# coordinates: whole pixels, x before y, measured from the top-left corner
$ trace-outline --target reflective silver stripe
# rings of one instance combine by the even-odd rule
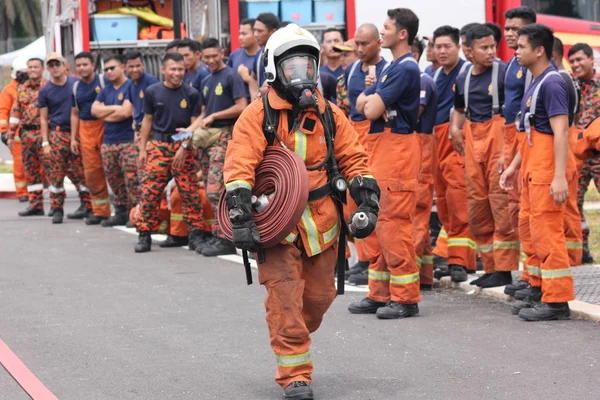
[[[166,193],[166,197],[167,205],[168,210],[170,211],[172,207],[171,202],[171,194],[174,186],[176,182],[175,183],[175,179],[171,179],[167,184],[165,189]]]
[[[476,244],[472,239],[466,238],[449,238],[447,241],[447,247],[468,247],[472,249],[476,249]]]
[[[286,238],[284,240],[289,243],[293,243],[296,239],[298,234],[293,232],[286,236]]]
[[[49,191],[53,193],[61,193],[65,191],[65,189],[63,188],[59,188],[52,185],[51,184],[48,188]]]
[[[493,114],[498,114],[500,111],[500,105],[498,88],[499,68],[499,63],[496,61],[494,61],[492,69],[492,110]]]
[[[92,205],[101,205],[110,203],[108,198],[104,198],[102,199],[96,199],[91,201]]]
[[[42,183],[38,183],[40,184],[32,184],[27,186],[28,193],[29,192],[31,192],[43,190],[43,188],[44,188]]]
[[[521,262],[525,262],[525,261],[527,257],[525,253],[523,252],[521,252],[520,255],[520,260]]]
[[[20,188],[27,187],[27,183],[25,182],[15,182],[15,186],[18,188]]]
[[[80,184],[79,187],[79,192],[89,192],[89,189],[84,185]]]
[[[246,181],[242,180],[236,180],[231,182],[230,182],[225,185],[226,189],[226,191],[232,191],[241,188],[245,188],[251,190],[253,188],[251,184]]]
[[[177,214],[171,213],[170,218],[171,220],[178,221],[183,221],[184,219],[184,215],[182,214]]]
[[[566,269],[546,270],[541,270],[541,275],[542,279],[551,279],[568,278],[572,277],[572,273],[571,268],[564,268]]]
[[[488,253],[493,251],[493,244],[488,244],[486,245],[477,245],[477,250],[482,253]]]
[[[541,277],[541,271],[540,267],[531,265],[528,265],[527,267],[527,271],[529,274],[530,275],[538,277]]]
[[[571,242],[567,241],[566,244],[567,249],[582,249],[583,247],[583,243],[581,242]]]
[[[311,352],[307,352],[302,354],[296,355],[275,355],[277,364],[280,367],[293,367],[306,364],[311,362],[310,353]]]
[[[324,244],[328,244],[332,241],[337,238],[339,232],[339,228],[340,228],[339,222],[336,222],[336,223],[333,228],[327,231],[323,234]]]
[[[493,245],[493,249],[518,250],[520,250],[520,242],[518,241],[494,241]]]
[[[415,273],[404,275],[396,276],[392,275],[390,279],[390,283],[392,284],[401,285],[406,285],[414,283],[418,281],[420,276],[419,272],[415,272]]]
[[[431,264],[433,264],[434,257],[432,256],[434,255],[426,255],[422,257],[422,263],[426,265]]]
[[[306,160],[307,142],[306,135],[302,132],[298,130],[296,130],[295,135],[295,145],[294,152],[301,157],[301,158],[304,162]]]
[[[369,268],[368,271],[368,278],[372,280],[385,281],[389,281],[391,276],[392,275],[388,272],[376,271]]]
[[[160,224],[158,230],[160,234],[165,233],[168,227],[168,222],[166,221],[162,221]]]
[[[438,237],[447,238],[448,236],[446,231],[442,228],[439,233]]]
[[[312,213],[309,205],[307,205],[303,214],[302,213],[301,221],[306,231],[309,247],[309,256],[313,256],[317,254],[321,253],[322,250],[319,241],[319,235],[317,227],[312,217]]]
[[[9,119],[9,123],[12,124],[19,124],[21,120],[18,118],[14,117],[10,117]]]

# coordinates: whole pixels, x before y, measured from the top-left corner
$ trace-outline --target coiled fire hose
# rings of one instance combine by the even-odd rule
[[[256,170],[256,181],[253,190],[253,199],[254,219],[259,232],[262,248],[272,247],[282,242],[293,230],[299,222],[308,202],[309,186],[309,179],[306,167],[302,159],[294,153],[281,147],[269,146],[265,152],[263,161]],[[220,200],[218,218],[219,223],[224,235],[231,241],[233,231],[226,202],[224,193]],[[248,268],[246,268],[248,284],[253,282]],[[244,263],[248,254],[244,253]]]

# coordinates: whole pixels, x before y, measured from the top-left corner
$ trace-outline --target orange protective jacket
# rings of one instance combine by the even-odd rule
[[[262,128],[264,115],[263,101],[255,101],[246,108],[235,125],[226,155],[224,167],[224,180],[227,192],[242,187],[252,190],[255,183],[255,171],[262,161],[268,144]],[[307,254],[312,257],[322,252],[336,243],[341,226],[338,211],[332,197],[328,196],[308,203],[300,222],[283,243],[293,243],[299,234]],[[358,175],[371,176],[367,155],[358,140],[358,135],[338,106],[332,105],[336,131],[333,151],[339,165],[340,172],[349,182]],[[307,166],[317,165],[325,159],[327,152],[324,129],[317,116],[315,109],[308,109],[302,118],[310,118],[317,121],[313,131],[306,131],[301,128],[293,132],[288,132],[287,112],[280,113],[279,126],[277,132],[287,147],[301,157]],[[328,179],[325,169],[309,171],[309,190],[314,190],[326,184]],[[272,89],[268,94],[269,105],[275,110],[292,110],[292,105],[277,95]],[[321,93],[317,92],[321,113],[325,113],[325,101]],[[276,139],[273,145],[282,146]]]
[[[17,87],[18,83],[14,78],[2,91],[0,95],[0,133],[4,133],[8,132],[9,124],[9,119],[10,115],[17,93]]]

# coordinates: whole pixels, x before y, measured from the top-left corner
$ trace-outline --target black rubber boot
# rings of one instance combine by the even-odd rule
[[[468,277],[467,271],[465,267],[460,265],[455,264],[451,264],[449,267],[451,279],[452,282],[456,282],[457,283],[467,281]]]
[[[182,247],[188,245],[188,237],[176,236],[172,235],[168,235],[167,239],[159,243],[159,247],[164,248],[169,248]]]
[[[530,284],[526,281],[520,280],[516,280],[512,283],[505,286],[504,293],[507,295],[512,296],[514,297],[517,291],[519,291],[523,289],[528,289]]]
[[[584,243],[583,247],[582,256],[582,264],[594,264],[595,261],[593,257],[590,252],[589,247],[587,243]]]
[[[18,215],[22,217],[33,216],[42,216],[45,214],[43,208],[34,208],[30,206],[26,210],[18,212]]]
[[[203,231],[199,231],[198,237],[195,237],[194,240],[189,242],[189,251],[195,251],[199,254],[202,254],[204,247],[213,242],[216,238],[209,232]]]
[[[470,285],[478,286],[481,284],[490,277],[494,274],[491,274],[485,273],[477,279],[474,280],[470,282]]]
[[[287,400],[314,400],[312,389],[308,383],[303,381],[295,381],[288,385],[284,390],[284,398]]]
[[[47,217],[53,217],[55,210],[56,209],[51,208],[50,209],[47,215],[49,216]]]
[[[147,252],[151,251],[151,244],[152,242],[151,237],[151,233],[149,232],[140,232],[138,238],[138,242],[135,246],[134,249],[136,253],[140,253]]]
[[[486,288],[499,287],[507,285],[512,282],[512,275],[510,271],[502,271],[500,272],[496,272],[492,274],[489,278],[481,282],[478,286],[482,288]]]
[[[106,227],[121,226],[125,226],[129,219],[128,217],[127,208],[124,206],[116,206],[115,213],[116,214],[101,222],[101,226]]]
[[[29,201],[28,196],[22,196],[18,198],[18,200],[20,203],[24,203]]]
[[[514,299],[517,300],[524,300],[530,293],[530,286],[525,289],[517,290],[519,291],[515,292]]]
[[[537,303],[541,302],[542,293],[541,291],[541,287],[533,287],[533,285],[530,289],[530,293],[525,299],[516,301],[513,304],[511,308],[511,313],[514,315],[519,315],[521,310],[533,307]]]
[[[379,319],[397,319],[410,317],[419,315],[419,311],[418,304],[403,304],[391,301],[383,307],[379,308],[376,313],[376,317]]]
[[[92,215],[85,218],[84,219],[85,224],[88,225],[100,225],[102,222],[103,221],[108,219],[108,217],[98,216]]]
[[[92,210],[87,208],[84,202],[82,201],[78,209],[72,213],[67,214],[67,218],[70,219],[83,219],[92,213]]]
[[[519,313],[519,318],[529,321],[541,321],[564,320],[570,319],[570,309],[567,302],[555,303],[538,302],[533,307],[521,309]]]
[[[202,255],[209,257],[214,257],[224,255],[236,254],[237,252],[236,248],[232,242],[224,238],[216,238],[213,243],[208,245],[204,247],[202,251]]]
[[[434,284],[430,284],[420,283],[420,291],[432,291],[433,289]]]
[[[54,212],[52,218],[52,224],[62,224],[64,215],[63,209],[54,209]]]
[[[353,314],[375,314],[379,308],[383,307],[387,304],[382,302],[377,302],[368,298],[364,298],[361,300],[355,301],[351,303],[348,307],[348,311]]]
[[[364,271],[368,270],[369,265],[369,261],[358,261],[357,263],[353,265],[350,269],[346,271],[346,280],[347,278],[348,280],[351,275],[358,274]]]
[[[447,263],[447,259],[434,255],[434,275],[435,279],[440,279],[445,276],[449,276],[450,275],[450,271]]]
[[[348,279],[348,283],[355,285],[368,285],[368,270],[365,270],[361,272],[356,274],[352,274]]]

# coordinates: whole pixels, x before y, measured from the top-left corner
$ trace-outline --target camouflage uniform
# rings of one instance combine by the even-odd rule
[[[581,90],[580,98],[579,111],[576,117],[576,124],[577,128],[581,129],[585,127],[600,115],[600,79],[595,77],[588,81],[577,80]],[[600,191],[600,158],[596,158],[585,161],[579,177],[578,191],[577,195],[578,199],[578,206],[581,217],[583,234],[584,247],[588,248],[589,227],[585,219],[583,209],[584,197],[592,178],[597,190]]]
[[[40,121],[38,105],[38,96],[40,88],[47,83],[47,80],[43,79],[37,84],[29,80],[17,86],[17,95],[10,116],[9,122],[10,126],[9,131],[9,139],[14,140],[17,130],[20,126],[19,134],[21,141],[23,163],[25,170],[25,175],[29,197],[29,201],[32,208],[40,209],[43,208],[43,169],[46,165],[41,145],[42,143],[42,137],[40,129]]]
[[[348,117],[350,113],[350,102],[344,75],[337,78],[336,85],[336,104],[345,114]]]
[[[138,185],[137,164],[138,150],[136,145],[132,142],[109,144],[103,143],[101,147],[102,161],[107,180],[115,196],[114,201],[115,205],[130,210],[138,201]]]

